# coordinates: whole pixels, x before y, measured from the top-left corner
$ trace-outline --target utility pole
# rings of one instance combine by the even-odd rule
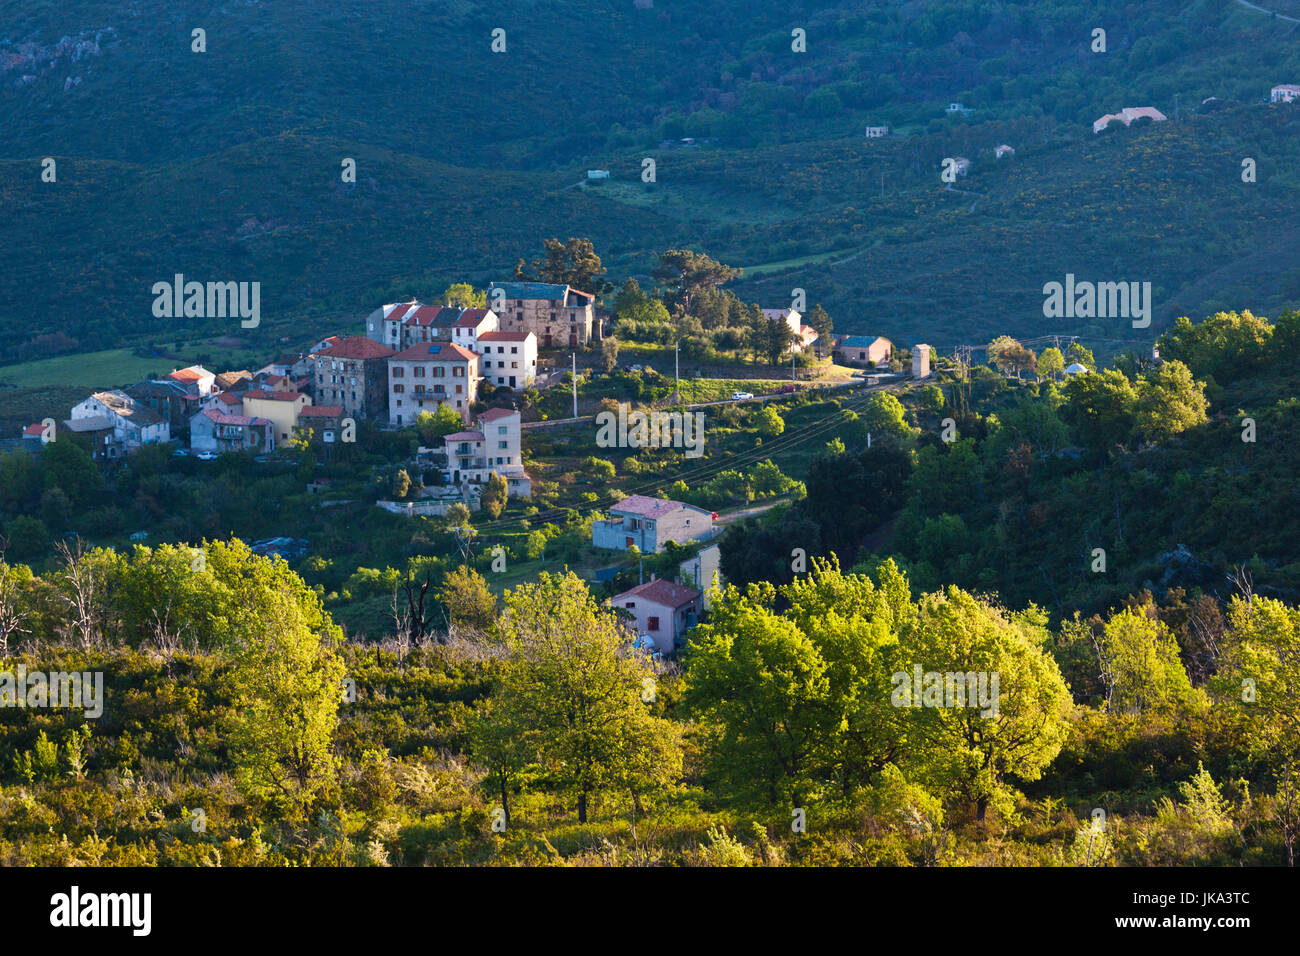
[[[678,402],[681,398],[680,393],[679,351],[679,342],[675,342],[674,348],[675,376],[675,386],[674,391]]]
[[[792,355],[791,362],[791,376],[792,382],[796,380],[795,363],[795,352],[792,347],[791,354]]]
[[[574,419],[578,417],[577,388],[576,353],[575,351],[572,356],[573,363],[572,368],[572,387],[573,415]]]

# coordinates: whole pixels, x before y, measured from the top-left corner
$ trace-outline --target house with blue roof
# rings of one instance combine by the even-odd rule
[[[886,338],[868,335],[848,335],[840,339],[833,350],[834,361],[838,364],[852,367],[869,368],[887,366],[892,358],[892,343]]]
[[[591,340],[595,307],[595,295],[565,285],[536,282],[513,281],[491,283],[487,291],[487,306],[499,316],[501,332],[532,332],[536,337],[539,349],[585,348]]]

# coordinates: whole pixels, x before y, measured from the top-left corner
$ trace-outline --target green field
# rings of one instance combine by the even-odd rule
[[[59,385],[101,389],[133,384],[152,375],[164,375],[180,364],[171,359],[161,358],[146,359],[135,355],[128,349],[113,349],[77,355],[64,356],[0,367],[0,382],[26,388]]]
[[[39,360],[0,367],[0,384],[29,388],[53,386],[75,386],[90,389],[103,389],[127,386],[147,378],[165,375],[176,368],[202,361],[215,372],[247,367],[250,363],[265,364],[256,355],[246,350],[209,348],[203,343],[185,349],[178,353],[186,356],[185,361],[162,357],[146,358],[135,355],[130,349],[113,349]]]

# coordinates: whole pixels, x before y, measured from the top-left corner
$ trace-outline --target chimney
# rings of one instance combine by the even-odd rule
[[[656,574],[652,571],[650,578],[651,582],[655,581],[656,579]]]

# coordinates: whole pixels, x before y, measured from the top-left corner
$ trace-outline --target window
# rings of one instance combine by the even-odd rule
[[[652,616],[647,619],[647,628],[651,631],[658,631],[660,628],[659,621],[659,617],[656,616]]]
[[[425,377],[426,369],[424,366],[414,366],[413,373],[414,377]]]
[[[498,441],[498,449],[507,449],[509,444],[505,441]]]
[[[464,366],[453,366],[453,377],[464,377],[466,370]]]
[[[511,346],[511,354],[517,354],[518,352],[518,347]]]
[[[395,366],[392,371],[393,371],[393,377],[400,378],[404,376],[404,368],[400,366]],[[418,368],[417,371],[418,374]]]
[[[393,387],[393,391],[396,395],[404,392],[404,384],[395,384]]]
[[[498,427],[498,434],[501,435],[507,434],[507,426],[502,425]]]

